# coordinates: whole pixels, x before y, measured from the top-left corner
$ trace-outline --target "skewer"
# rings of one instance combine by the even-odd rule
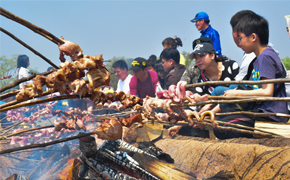
[[[212,123],[211,123],[204,121],[200,122],[194,119],[194,124],[198,124],[210,127],[212,127],[219,130],[227,131],[231,131],[243,133],[249,134],[263,136],[261,137],[273,138],[277,136],[281,137],[281,135],[275,134],[276,133],[266,132],[255,132],[250,130],[240,129],[233,127],[225,127],[221,126],[213,127]],[[184,122],[180,122],[176,124],[174,125],[188,125],[188,123]],[[170,125],[169,123],[165,122],[163,122],[163,124]],[[255,130],[259,130],[254,128],[253,128]],[[218,122],[220,123],[220,121],[215,121]],[[230,125],[232,125],[231,123]]]
[[[77,139],[88,136],[96,134],[96,132],[94,131],[92,132],[86,133],[82,133],[82,134],[66,138],[62,139],[49,142],[40,144],[34,144],[26,146],[13,148],[0,151],[0,155],[1,155],[13,152],[24,150],[31,149],[35,148],[44,147],[55,144],[64,142],[72,140]]]
[[[55,71],[56,70],[49,70],[51,71],[47,71],[42,73],[29,75],[29,76],[16,80],[13,82],[5,86],[0,88],[0,93],[6,90],[14,87],[18,85],[23,82],[27,81],[34,78],[35,77],[37,76],[35,75],[43,75],[45,76]],[[11,94],[10,92],[5,94],[0,95],[0,100],[10,97],[17,94],[20,91],[18,90],[14,90],[16,91],[11,91]]]
[[[258,98],[249,98],[245,99],[227,100],[210,100],[202,102],[193,103],[183,104],[172,104],[169,106],[176,107],[181,107],[198,106],[208,104],[230,104],[243,103],[256,102],[273,101],[286,102],[290,102],[290,97],[260,97]]]
[[[244,129],[254,131],[259,131],[264,133],[271,134],[275,136],[281,137],[285,137],[284,136],[271,132],[270,132],[263,130],[251,127],[241,125],[232,123],[229,123],[221,121],[216,120],[214,121],[218,123],[218,124],[231,126],[239,129]],[[177,124],[173,124],[175,125],[188,126],[188,122],[178,122]],[[208,123],[208,125],[211,125],[212,128],[212,123],[210,123],[210,121],[206,119],[203,120],[203,121]],[[160,122],[162,123],[170,126],[171,125],[167,122]],[[195,119],[194,118],[194,123],[196,122],[200,122]],[[199,123],[195,123],[197,124]]]
[[[20,102],[16,101],[18,100],[15,100],[8,102],[0,105],[0,109],[4,108],[5,107],[14,105]],[[35,94],[31,99],[32,99],[45,96],[54,93],[52,92],[48,90],[48,91],[43,92],[41,96],[39,94]]]
[[[186,85],[187,90],[189,88],[199,87],[209,85],[223,86],[231,84],[246,84],[250,85],[263,84],[276,83],[274,84],[281,83],[290,82],[290,78],[282,78],[280,79],[270,79],[266,80],[252,81],[247,80],[235,81],[210,81],[198,83],[190,84]]]
[[[54,35],[43,29],[15,15],[1,7],[0,8],[0,14],[5,17],[21,24],[25,26],[30,29],[36,33],[40,34],[41,35],[58,45],[58,44],[62,44],[65,42],[60,39],[54,36]]]
[[[60,100],[69,99],[79,98],[79,95],[67,95],[63,96],[58,96],[50,98],[48,98],[37,100],[30,100],[19,103],[15,105],[10,106],[3,108],[0,109],[0,112],[2,112],[12,109],[14,109],[26,106],[30,106],[42,103],[46,103],[47,102]],[[84,97],[89,97],[92,95],[88,94]]]
[[[117,113],[109,114],[99,115],[87,114],[89,113],[85,114],[81,114],[84,115],[88,115],[92,116],[96,118],[97,119],[93,121],[96,122],[101,122],[105,119],[111,118],[114,117],[120,117],[129,115],[136,112],[132,111],[128,111],[126,112]],[[9,137],[21,134],[27,132],[33,131],[41,129],[50,128],[54,127],[54,125],[46,125],[48,126],[44,126],[32,128],[27,129],[14,133],[13,133],[6,135],[2,135],[0,138],[0,140],[3,140],[8,138]]]
[[[27,132],[36,130],[41,129],[50,128],[55,126],[53,125],[46,125],[48,126],[44,126],[32,128],[27,129],[14,133],[6,135],[0,137],[0,140],[7,139],[9,137],[13,136]]]
[[[37,51],[35,50],[31,47],[22,41],[6,30],[0,27],[0,31],[4,32],[6,34],[18,42],[22,45],[30,50],[35,54],[42,58],[43,59],[52,66],[57,69],[59,69],[59,67],[53,63],[48,59],[41,54]]]

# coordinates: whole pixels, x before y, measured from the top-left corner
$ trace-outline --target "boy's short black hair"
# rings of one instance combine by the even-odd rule
[[[239,21],[240,20],[245,16],[249,14],[255,14],[253,11],[249,10],[243,10],[238,12],[233,16],[232,17],[230,21],[230,23],[233,30],[234,28],[237,24]]]
[[[118,60],[114,62],[112,66],[114,68],[119,68],[123,70],[126,69],[128,72],[128,67],[127,63],[123,60]]]
[[[256,14],[248,14],[241,19],[234,28],[234,32],[235,31],[239,33],[243,33],[247,36],[253,33],[257,34],[259,38],[261,46],[262,45],[267,45],[269,40],[269,29],[267,20],[261,16]]]
[[[147,62],[147,67],[153,66],[152,67],[154,68],[155,63],[153,59],[148,59]]]
[[[180,54],[178,50],[172,47],[171,48],[167,48],[163,50],[160,56],[161,59],[166,59],[164,60],[169,61],[171,59],[173,59],[177,65],[178,64],[180,63]]]

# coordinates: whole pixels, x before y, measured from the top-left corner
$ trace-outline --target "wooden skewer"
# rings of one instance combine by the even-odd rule
[[[264,133],[271,134],[275,136],[284,137],[284,136],[271,132],[270,132],[263,130],[251,127],[240,125],[239,124],[229,123],[221,121],[215,120],[215,122],[216,122],[220,125],[226,125],[234,127],[240,129],[244,129],[252,131],[259,131]],[[188,122],[178,122],[177,124],[173,124],[175,125],[188,126]],[[206,119],[205,119],[202,121],[209,123],[206,125],[211,125],[212,128],[212,123],[210,123],[210,121]],[[194,118],[194,122],[198,122],[200,122],[195,119]],[[169,125],[168,122],[161,122],[167,124]],[[195,123],[197,124],[199,123]]]
[[[200,83],[190,84],[186,85],[186,88],[191,88],[204,86],[208,85],[223,86],[231,84],[246,84],[250,85],[263,84],[276,83],[274,84],[281,83],[290,82],[290,78],[283,78],[279,79],[270,79],[266,80],[252,81],[247,80],[235,81],[209,81]]]
[[[0,151],[0,155],[1,155],[13,152],[24,150],[31,149],[35,148],[44,147],[55,144],[64,142],[72,140],[77,139],[88,136],[96,134],[96,133],[94,130],[93,132],[85,133],[78,135],[62,139],[49,142],[40,144],[34,144],[26,146],[13,148]]]
[[[19,17],[15,15],[1,7],[0,8],[0,14],[5,17],[21,24],[25,26],[30,29],[36,33],[40,34],[41,35],[58,45],[58,44],[62,44],[65,42],[63,41],[47,31],[31,23],[26,20]]]
[[[210,122],[203,120],[205,121],[200,122],[195,119],[193,119],[195,124],[203,125],[208,127],[212,127],[216,129],[222,130],[225,131],[231,131],[243,133],[255,135],[258,135],[264,137],[273,138],[279,136],[279,137],[283,137],[283,136],[270,132],[260,130],[261,132],[255,132],[251,130],[256,130],[258,131],[259,129],[254,128],[252,129],[249,127],[243,127],[243,129],[240,129],[242,125],[236,126],[239,128],[231,127],[225,127],[221,126],[213,127],[212,122],[211,124]],[[174,125],[182,125],[184,126],[189,124],[186,122],[178,122],[178,123]],[[162,122],[160,123],[165,124],[170,126],[171,125],[167,122]],[[222,124],[225,122],[217,121],[215,121]],[[238,124],[235,124],[227,123],[234,126]],[[249,130],[244,130],[247,129]]]
[[[59,67],[53,63],[48,59],[37,51],[35,50],[31,47],[22,41],[6,30],[0,27],[0,30],[15,40],[25,47],[27,48],[35,54],[42,58],[43,59],[52,66],[57,69],[59,69]]]
[[[33,79],[37,75],[43,75],[45,76],[55,71],[56,70],[51,70],[49,71],[37,74],[33,74],[29,76],[16,80],[13,82],[5,86],[0,88],[0,93],[6,90],[14,87],[18,85],[23,82]],[[5,94],[0,95],[0,100],[16,95],[19,91],[20,90],[14,90],[16,91],[11,91],[11,94],[10,92]]]
[[[20,102],[16,101],[18,100],[15,100],[8,102],[0,105],[0,109],[4,108],[5,107],[14,105]],[[45,96],[54,93],[50,91],[46,91],[42,93],[42,95],[37,94],[32,97],[31,99],[32,99]],[[19,92],[18,90],[17,94]]]
[[[45,103],[47,102],[60,100],[69,99],[79,98],[79,95],[66,95],[64,96],[59,96],[48,98],[36,100],[30,100],[19,103],[15,105],[10,106],[3,108],[0,109],[0,112],[2,112],[13,109],[22,107],[26,106],[37,105],[35,104]],[[91,95],[92,94],[88,94],[84,97],[90,97]]]
[[[26,132],[42,129],[54,127],[54,125],[46,125],[48,126],[44,126],[32,128],[27,129],[14,133],[6,135],[2,135],[4,136],[0,137],[0,141],[2,139],[7,139],[9,137],[21,134]]]
[[[183,104],[172,104],[169,106],[176,107],[181,107],[198,106],[208,104],[230,104],[243,103],[256,102],[273,101],[286,102],[290,102],[290,97],[260,97],[258,98],[249,98],[245,99],[227,100],[210,100],[202,102],[193,103]]]

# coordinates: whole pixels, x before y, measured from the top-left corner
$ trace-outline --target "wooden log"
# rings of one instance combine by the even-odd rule
[[[169,138],[158,140],[155,145],[170,155],[175,161],[175,166],[176,166],[185,172],[199,172],[202,178],[209,178],[221,171],[226,170],[233,172],[238,179],[290,179],[290,146],[278,147],[270,147],[259,144],[265,141],[283,141],[283,139],[256,139],[254,144],[246,144],[250,139],[244,138],[228,140],[211,140],[199,138],[179,136],[173,139]],[[290,144],[289,139],[284,140],[286,141]]]
[[[270,132],[284,136],[286,138],[290,138],[290,124],[288,123],[285,124],[285,123],[266,122],[256,121],[255,124],[255,129],[257,129],[265,131]],[[260,136],[255,136],[258,137]]]

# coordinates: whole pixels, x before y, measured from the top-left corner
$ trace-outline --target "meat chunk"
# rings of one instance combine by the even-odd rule
[[[64,54],[65,55],[70,56],[73,61],[77,59],[81,58],[83,52],[81,48],[80,49],[79,45],[70,41],[66,40],[62,37],[60,39],[64,41],[64,44],[59,45],[60,57],[61,62],[65,62]]]
[[[116,120],[118,119],[113,118],[109,120],[104,120],[101,126],[97,127],[97,129],[95,131],[98,137],[99,138],[105,140],[117,140],[121,138],[122,136],[122,126],[119,121]]]
[[[94,69],[88,72],[86,75],[88,79],[90,86],[94,89],[100,86],[104,85],[108,85],[110,82],[110,73],[104,68],[100,68],[102,69]]]
[[[134,115],[130,115],[132,116],[128,118],[119,118],[119,120],[122,124],[123,125],[127,127],[131,127],[132,125],[133,124],[137,122],[141,124],[142,124],[142,117],[141,113],[138,113]]]

